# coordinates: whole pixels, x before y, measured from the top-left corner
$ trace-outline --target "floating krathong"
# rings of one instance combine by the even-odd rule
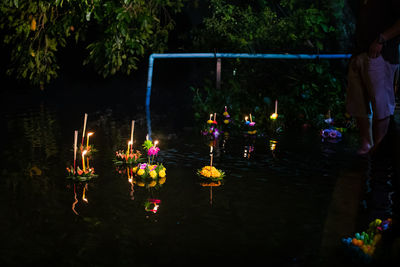
[[[251,114],[249,114],[249,118],[247,115],[245,118],[245,125],[246,129],[245,134],[251,135],[255,135],[257,132],[256,128],[255,130],[255,125],[256,123],[254,122]],[[250,121],[249,119],[250,117]]]
[[[144,161],[145,160],[141,157],[142,153],[138,150],[135,151],[133,148],[133,142],[134,128],[135,122],[136,121],[132,120],[131,133],[130,138],[127,143],[127,148],[124,152],[124,150],[119,150],[115,152],[115,157],[113,160],[114,164],[119,165],[128,165],[132,166]]]
[[[160,150],[158,146],[157,148],[158,141],[153,142],[150,140],[146,140],[142,146],[147,150],[148,159],[148,163],[140,163],[135,167],[133,168],[133,172],[134,172],[138,181],[144,184],[137,184],[140,186],[145,186],[148,181],[148,187],[153,187],[158,184],[164,184],[166,177],[166,168],[160,163],[155,163],[155,158]]]
[[[197,174],[200,178],[205,179],[207,180],[205,181],[211,181],[215,182],[223,180],[225,174],[222,170],[216,169],[213,165],[213,146],[210,146],[210,165],[206,166],[205,166],[197,171]]]
[[[322,141],[334,142],[337,142],[341,140],[342,136],[342,135],[341,131],[334,129],[323,129],[325,130],[321,130],[320,135],[321,133]]]
[[[68,167],[66,168],[67,172],[67,179],[71,179],[75,181],[88,181],[92,179],[93,178],[98,176],[95,172],[93,167],[90,167],[89,162],[90,155],[88,154],[88,150],[83,150],[81,154],[82,165],[82,169],[78,166],[77,165],[77,143],[78,131],[75,131],[74,134],[74,162],[73,166]],[[89,140],[87,140],[87,146],[85,147],[89,148]],[[87,135],[89,136],[88,137],[94,133],[92,133]],[[82,138],[82,144],[84,139],[85,138]],[[86,115],[85,118],[87,117]]]
[[[275,109],[274,113],[270,115],[270,119],[275,120],[278,118],[277,108],[278,106],[278,102],[279,101],[275,100]]]
[[[227,110],[227,106],[225,106],[225,110],[223,114],[224,118],[223,122],[224,122],[225,125],[229,124],[231,121],[230,116]]]
[[[202,132],[203,135],[212,137],[213,139],[217,139],[221,133],[221,131],[217,128],[216,113],[212,114],[210,114],[210,116],[208,120],[205,128]],[[213,117],[213,121],[212,119]]]
[[[354,262],[370,263],[375,255],[375,250],[380,244],[380,242],[385,231],[386,231],[391,227],[393,219],[389,218],[383,221],[379,219],[374,220],[369,224],[369,228],[364,232],[360,233],[356,233],[354,237],[341,238],[343,243],[351,254]]]

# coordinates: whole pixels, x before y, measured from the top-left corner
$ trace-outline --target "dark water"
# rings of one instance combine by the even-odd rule
[[[82,128],[84,109],[44,104],[2,112],[7,133],[2,143],[2,162],[0,186],[0,243],[0,262],[2,266],[56,265],[62,266],[150,266],[166,264],[191,265],[207,265],[221,262],[225,265],[244,265],[261,264],[267,266],[342,266],[348,260],[340,252],[342,236],[354,234],[361,193],[366,161],[355,156],[356,138],[349,132],[340,143],[322,142],[316,130],[288,132],[272,138],[267,136],[249,139],[238,136],[219,141],[214,152],[214,166],[227,172],[224,184],[218,187],[202,187],[195,171],[209,162],[209,145],[193,127],[177,127],[175,121],[180,115],[153,114],[153,138],[159,140],[161,149],[158,159],[167,167],[167,180],[160,189],[147,189],[130,183],[127,176],[117,172],[112,162],[115,151],[123,148],[130,135],[130,121],[136,118],[135,135],[135,146],[139,147],[146,135],[144,116],[140,109],[128,112],[117,108],[90,108],[87,129],[95,132],[91,140],[98,151],[90,162],[100,176],[86,183],[74,183],[67,180],[65,168],[73,159],[72,147],[74,130]],[[145,211],[144,204],[149,198],[162,200],[157,213]],[[337,203],[348,198],[347,207]],[[271,151],[271,138],[277,149]],[[84,190],[87,203],[82,199]]]

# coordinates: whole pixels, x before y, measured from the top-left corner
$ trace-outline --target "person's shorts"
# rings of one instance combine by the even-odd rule
[[[352,58],[349,63],[348,80],[346,103],[347,112],[354,117],[372,117],[378,120],[393,115],[395,107],[394,78],[398,65],[392,64],[386,61],[380,56],[376,58],[369,58],[365,52]]]

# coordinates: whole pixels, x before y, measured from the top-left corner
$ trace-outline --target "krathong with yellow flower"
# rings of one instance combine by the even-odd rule
[[[138,166],[133,168],[132,171],[135,175],[134,179],[133,177],[133,182],[137,184],[139,187],[154,188],[152,187],[157,188],[161,186],[165,183],[166,179],[166,169],[162,164],[158,164],[152,165],[145,163],[140,163],[142,164],[138,164]]]
[[[215,182],[223,180],[225,174],[222,170],[218,169],[217,169],[213,166],[204,166],[203,168],[197,171],[197,175],[201,178],[213,181]]]
[[[160,150],[157,146],[158,142],[157,140],[153,142],[147,139],[142,146],[147,152],[148,159],[147,163],[139,163],[133,170],[136,176],[137,180],[144,183],[149,182],[149,187],[152,187],[159,183],[163,184],[165,181],[166,173],[166,169],[162,163],[156,162],[155,158]]]

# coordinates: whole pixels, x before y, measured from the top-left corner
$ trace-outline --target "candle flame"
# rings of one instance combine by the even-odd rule
[[[277,119],[278,115],[277,113],[274,113],[269,117],[274,120]]]
[[[245,116],[245,121],[248,121],[248,116]]]
[[[87,137],[88,135],[88,137],[93,135],[95,133],[93,132],[88,132]]]
[[[82,156],[84,156],[87,152],[87,150],[85,150],[82,152]]]

